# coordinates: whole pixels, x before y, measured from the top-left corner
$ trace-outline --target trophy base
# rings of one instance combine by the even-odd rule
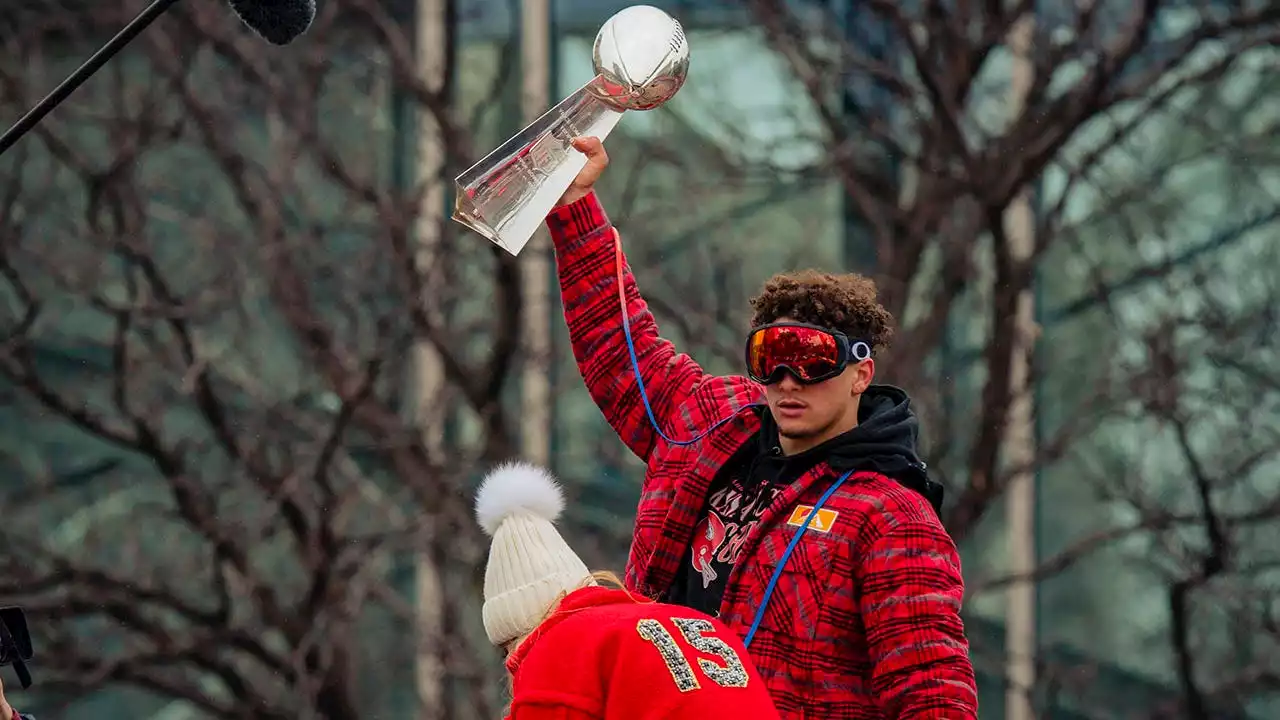
[[[586,157],[571,146],[572,138],[593,136],[603,140],[621,120],[622,112],[593,95],[592,90],[603,79],[598,76],[554,107],[455,179],[456,200],[452,219],[482,235],[514,256],[520,253],[586,163]]]

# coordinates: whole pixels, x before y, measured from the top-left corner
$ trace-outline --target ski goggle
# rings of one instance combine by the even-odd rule
[[[811,384],[824,381],[842,373],[851,362],[860,363],[871,358],[871,346],[863,340],[851,341],[845,334],[817,326],[800,323],[783,322],[765,325],[752,330],[747,339],[745,353],[747,373],[752,380],[766,385],[778,382],[788,372],[802,384]]]

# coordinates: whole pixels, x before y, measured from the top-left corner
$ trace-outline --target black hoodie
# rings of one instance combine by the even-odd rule
[[[689,549],[665,600],[714,615],[718,612],[727,579],[743,542],[776,495],[815,465],[824,461],[839,475],[851,470],[878,472],[922,493],[936,510],[941,508],[943,486],[928,479],[925,465],[917,455],[918,421],[910,409],[906,392],[890,385],[872,385],[862,396],[857,427],[795,456],[782,455],[776,423],[766,408],[760,408],[761,429],[735,453],[713,480]]]

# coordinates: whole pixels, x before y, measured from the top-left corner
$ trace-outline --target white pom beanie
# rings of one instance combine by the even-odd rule
[[[508,463],[495,468],[483,481],[476,495],[476,515],[482,529],[493,538],[485,574],[483,620],[488,637],[493,644],[501,646],[528,634],[540,624],[560,597],[590,583],[590,571],[558,533],[553,524],[563,510],[564,500],[558,484],[546,469],[523,463]]]

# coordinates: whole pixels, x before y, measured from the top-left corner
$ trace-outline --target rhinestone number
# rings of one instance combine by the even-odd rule
[[[720,638],[712,635],[717,631],[710,621],[703,619],[692,619],[672,618],[672,621],[681,632],[686,642],[701,653],[718,657],[724,661],[725,665],[721,666],[710,660],[703,658],[698,659],[699,667],[707,677],[722,687],[731,688],[745,688],[748,683],[748,675],[744,665],[736,652]]]
[[[749,677],[745,667],[735,650],[721,639],[713,635],[717,630],[709,620],[692,618],[670,618],[672,622],[687,643],[701,653],[717,657],[723,661],[723,665],[705,658],[697,658],[697,664],[703,675],[719,686],[727,688],[745,688],[748,684]],[[688,692],[701,687],[692,665],[671,634],[660,621],[650,618],[638,621],[636,629],[640,637],[655,646],[672,676],[679,691]]]

